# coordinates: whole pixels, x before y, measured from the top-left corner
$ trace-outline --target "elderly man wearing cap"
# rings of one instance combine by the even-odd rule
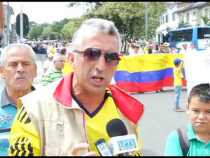
[[[170,53],[169,45],[170,44],[166,42],[164,43],[163,44],[163,53]]]

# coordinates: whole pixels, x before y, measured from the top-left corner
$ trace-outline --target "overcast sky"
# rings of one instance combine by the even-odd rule
[[[40,24],[43,23],[48,22],[46,23],[51,23],[55,21],[59,21],[65,18],[70,18],[77,17],[81,16],[83,12],[82,9],[83,8],[68,8],[67,6],[69,2],[9,2],[9,5],[13,8],[15,16],[14,15],[11,22],[14,23],[15,19],[16,19],[16,15],[20,13],[21,11],[21,5],[23,9],[23,12],[27,14],[29,18],[29,21],[34,21]],[[7,2],[4,2],[4,4],[7,4]]]

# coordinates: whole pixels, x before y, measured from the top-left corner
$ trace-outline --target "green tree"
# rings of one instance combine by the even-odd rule
[[[123,50],[126,51],[126,44],[133,39],[145,38],[145,6],[143,2],[121,2],[123,3],[115,2],[107,2],[97,8],[92,10],[92,11],[85,15],[86,18],[95,17],[103,18],[111,20],[115,23],[121,34],[123,38]],[[161,2],[146,2],[150,4],[148,4],[148,34],[149,38],[151,38],[155,36],[155,31],[157,27],[159,24],[159,17],[164,10],[165,12],[165,4]]]
[[[57,32],[50,32],[48,36],[48,39],[51,40],[60,39],[61,37],[61,35]]]
[[[68,6],[69,7],[78,7],[83,8],[84,12],[86,13],[93,10],[94,9],[96,9],[104,4],[104,2],[70,2]]]
[[[134,39],[145,38],[145,7],[144,2],[70,2],[68,7],[79,7],[88,8],[83,16],[79,18],[75,19],[64,19],[60,21],[56,22],[52,24],[45,24],[45,26],[40,37],[45,39],[54,38],[61,38],[70,40],[72,38],[73,34],[79,26],[83,20],[94,17],[103,18],[111,20],[115,23],[120,32],[122,36],[124,51],[126,51],[126,45],[130,40]],[[155,36],[155,31],[159,23],[159,18],[162,12],[165,11],[165,7],[164,2],[146,2],[150,4],[148,4],[148,36],[150,39]],[[38,32],[42,29],[37,29],[33,28]],[[37,32],[35,31],[31,30],[33,32]],[[38,34],[36,37],[37,38]]]
[[[73,36],[73,35],[78,28],[81,24],[84,19],[83,18],[79,18],[77,19],[71,19],[68,23],[64,25],[63,29],[61,31],[62,35],[63,33],[63,38],[66,40],[72,41],[71,40]]]
[[[114,22],[116,26],[119,30],[123,38],[123,42],[124,44],[135,36],[137,36],[137,34],[135,34],[140,32],[137,31],[142,26],[141,21],[141,19],[143,12],[141,8],[144,6],[141,3],[137,2],[125,2],[121,3],[117,2],[106,2],[100,7],[94,10],[88,14],[87,13],[86,18],[94,17],[103,18],[110,20]]]
[[[52,31],[52,26],[50,24],[44,28],[41,36],[42,39],[49,39],[50,35],[50,34]]]
[[[65,24],[69,22],[69,19],[66,18],[60,21],[54,22],[51,26],[53,32],[61,33],[61,31],[63,28]]]
[[[29,32],[29,39],[33,40],[42,39],[61,39],[63,36],[61,31],[63,28],[65,24],[69,22],[69,19],[66,18],[60,21],[55,22],[52,24],[45,23],[41,24],[38,24],[34,22],[30,22],[29,25],[30,23],[30,28],[31,28]]]
[[[42,35],[43,29],[47,26],[49,25],[46,23],[42,24],[38,24],[35,22],[30,22],[29,24],[30,28],[29,35],[28,33],[28,38],[32,40],[38,40]]]
[[[31,21],[29,23],[29,28],[31,29],[33,27],[37,26],[39,24],[35,23],[37,22]],[[29,29],[29,31],[30,31],[30,30]]]
[[[159,20],[161,15],[166,9],[165,3],[163,2],[150,2],[148,6],[148,35],[149,39],[153,39],[155,36],[157,27],[159,26]]]
[[[29,35],[29,39],[33,40],[37,40],[41,35],[43,30],[43,27],[41,26],[36,26],[38,27],[34,27],[30,30]]]

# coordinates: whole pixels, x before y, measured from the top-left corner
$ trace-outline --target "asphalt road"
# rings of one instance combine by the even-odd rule
[[[164,152],[165,143],[168,135],[171,131],[181,126],[185,126],[187,124],[188,120],[186,112],[177,112],[173,111],[174,97],[175,93],[172,90],[156,93],[155,92],[138,94],[133,94],[133,97],[134,96],[140,100],[145,106],[145,110],[144,115],[140,123],[141,133],[141,134],[143,141],[143,152],[144,156],[163,156]],[[181,103],[185,109],[187,98],[186,90],[183,90],[183,92],[181,98]]]

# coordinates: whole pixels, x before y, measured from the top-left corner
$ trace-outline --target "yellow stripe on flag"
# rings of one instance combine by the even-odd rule
[[[174,66],[173,62],[175,58],[179,58],[182,59],[184,58],[184,54],[175,54],[169,53],[165,54],[161,53],[159,54],[148,54],[132,56],[125,56],[121,57],[121,60],[118,66],[118,71],[136,72],[155,71],[164,69],[172,67],[174,67]]]

